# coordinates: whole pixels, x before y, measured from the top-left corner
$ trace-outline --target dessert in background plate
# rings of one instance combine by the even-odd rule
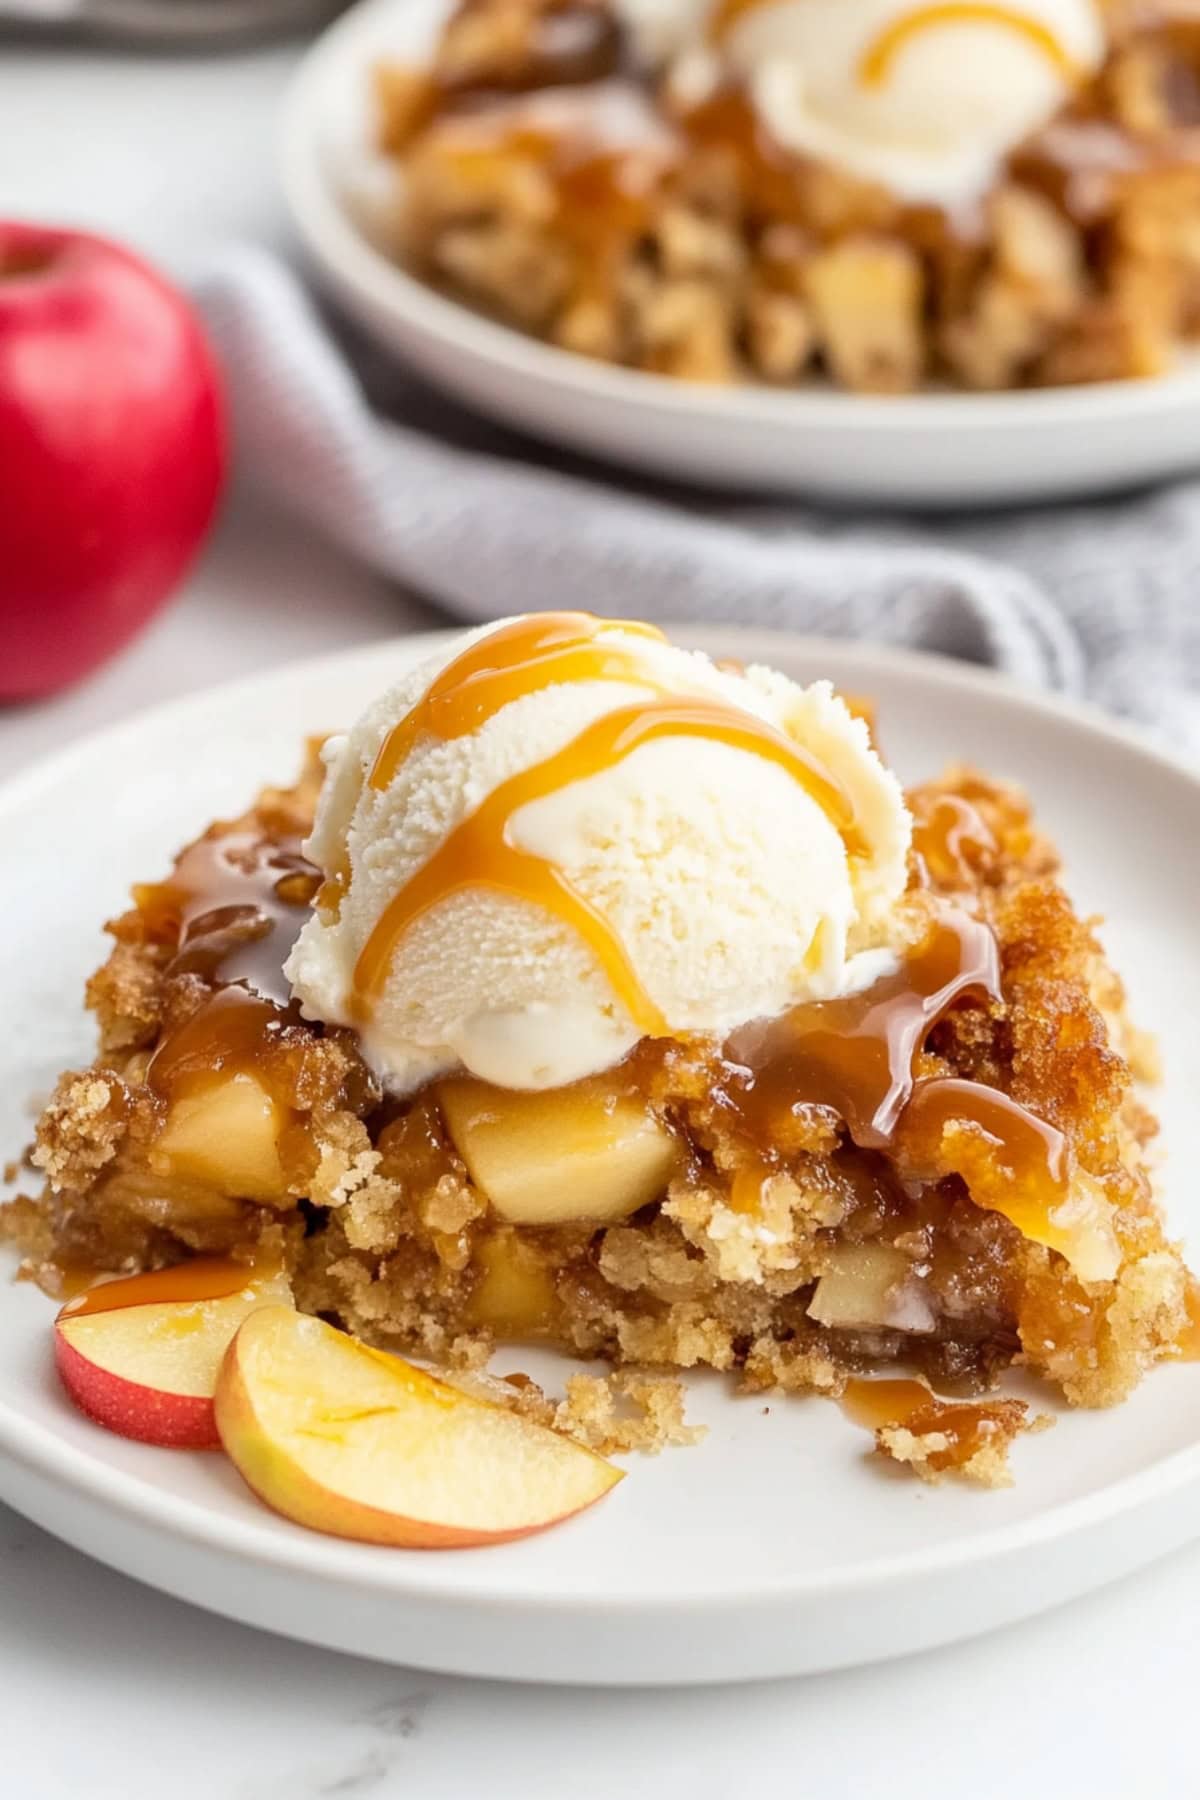
[[[1200,21],[1186,0],[1013,0],[1013,4],[904,5],[898,0],[464,0],[449,16],[427,68],[384,64],[376,73],[380,142],[399,172],[391,231],[398,253],[417,274],[522,330],[602,360],[695,380],[795,383],[819,374],[855,392],[906,392],[928,384],[994,389],[1148,376],[1164,370],[1200,319]]]
[[[92,1068],[64,1075],[37,1132],[44,1193],[12,1203],[2,1221],[44,1286],[214,1257],[285,1270],[296,1305],[374,1345],[429,1359],[524,1416],[601,1452],[687,1439],[677,1370],[732,1370],[744,1390],[835,1395],[876,1428],[879,1449],[920,1472],[1002,1481],[1008,1441],[1029,1422],[1025,1403],[991,1393],[1006,1368],[1021,1363],[1079,1406],[1119,1402],[1154,1364],[1192,1349],[1190,1277],[1164,1231],[1146,1168],[1153,1128],[1126,1057],[1146,1061],[1091,925],[1076,916],[1022,794],[965,768],[902,792],[860,716],[822,682],[806,688],[768,669],[719,667],[643,626],[549,613],[466,634],[404,678],[310,761],[295,788],[265,790],[242,818],[215,824],[111,926],[116,947],[88,988],[102,1043]],[[611,1364],[612,1376],[574,1375],[558,1408],[529,1380],[495,1384],[479,1372],[496,1342],[538,1342]],[[303,1368],[326,1352],[257,1311],[242,1326]]]

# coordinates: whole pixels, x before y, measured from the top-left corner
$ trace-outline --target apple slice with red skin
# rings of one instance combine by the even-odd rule
[[[217,1259],[197,1259],[178,1267],[101,1284],[66,1304],[55,1321],[55,1363],[68,1394],[79,1410],[114,1433],[154,1445],[182,1448],[214,1448],[220,1443],[213,1410],[213,1395],[222,1355],[245,1317],[260,1306],[290,1302],[290,1291],[283,1273]]]
[[[490,1545],[535,1533],[591,1505],[622,1479],[622,1472],[591,1451],[513,1412],[463,1392],[396,1357],[367,1347],[321,1321],[280,1307],[268,1307],[248,1316],[228,1348],[217,1382],[214,1411],[224,1447],[250,1487],[271,1507],[300,1524],[338,1537],[391,1546],[428,1549]]]

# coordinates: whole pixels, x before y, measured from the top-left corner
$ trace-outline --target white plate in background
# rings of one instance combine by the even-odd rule
[[[1136,485],[1200,468],[1200,356],[1155,380],[995,394],[933,393],[891,397],[858,396],[819,385],[782,391],[754,385],[704,386],[608,365],[538,342],[450,300],[398,268],[372,241],[381,188],[394,177],[372,148],[371,68],[382,58],[424,63],[449,0],[363,0],[317,40],[302,64],[285,105],[280,152],[283,185],[295,227],[322,282],[378,343],[481,412],[561,446],[675,480],[814,498],[941,508],[1065,497]]]
[[[562,1682],[728,1681],[833,1668],[929,1647],[1021,1618],[1133,1570],[1200,1532],[1200,1365],[1161,1368],[1117,1411],[1060,1416],[1055,1429],[1014,1447],[1015,1487],[993,1494],[951,1484],[929,1490],[868,1457],[869,1438],[826,1400],[736,1397],[723,1377],[689,1380],[689,1414],[712,1427],[704,1444],[629,1462],[629,1478],[601,1505],[563,1526],[515,1545],[446,1554],[380,1549],[311,1534],[260,1507],[220,1455],[149,1448],[108,1434],[73,1411],[56,1384],[49,1351],[53,1305],[29,1285],[0,1286],[0,1497],[77,1547],[168,1592],[235,1618],[333,1648],[451,1672]],[[171,704],[72,747],[0,788],[0,840],[18,850],[0,946],[6,1030],[0,1043],[0,1164],[30,1135],[29,1101],[64,1067],[87,1062],[92,1034],[80,1006],[83,979],[104,954],[99,921],[121,909],[130,882],[159,875],[182,840],[296,767],[305,735],[343,725],[436,639],[419,636],[312,662]],[[1200,960],[1195,956],[1194,895],[1200,887],[1200,781],[1092,714],[1032,696],[958,664],[894,651],[745,632],[708,632],[696,638],[715,653],[763,661],[877,697],[888,756],[909,780],[962,757],[1034,787],[1044,823],[1063,845],[1080,906],[1109,915],[1109,937],[1139,1020],[1160,1032],[1168,1074],[1163,1104],[1172,1224],[1200,1243],[1200,1194],[1191,1175],[1200,1159]],[[511,1352],[507,1361],[561,1381],[564,1363]]]

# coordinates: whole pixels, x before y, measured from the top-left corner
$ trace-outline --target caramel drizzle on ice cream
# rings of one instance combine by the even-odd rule
[[[585,613],[551,613],[519,618],[484,636],[448,664],[437,676],[423,697],[383,739],[368,779],[373,790],[385,790],[423,732],[451,741],[478,730],[504,706],[561,682],[606,681],[657,688],[637,653],[622,645],[597,641],[605,629],[664,643],[664,633],[642,622],[605,620]]]
[[[914,8],[887,24],[863,51],[857,71],[861,86],[873,88],[883,87],[892,74],[896,61],[913,39],[941,26],[965,24],[997,25],[1024,39],[1047,60],[1070,86],[1082,79],[1083,71],[1050,28],[1014,7],[981,0],[941,0],[937,3]]]
[[[996,25],[1020,36],[1043,56],[1073,86],[1084,73],[1051,28],[1014,7],[985,0],[942,0],[938,3],[911,8],[884,26],[862,51],[857,70],[859,85],[870,89],[885,86],[901,54],[915,38],[942,26],[964,24]],[[781,0],[719,0],[708,25],[709,40],[718,45],[726,41],[744,18],[766,7],[779,4]]]
[[[383,988],[398,943],[419,919],[455,892],[487,887],[530,902],[559,917],[588,944],[617,995],[644,1036],[663,1036],[668,1029],[666,1020],[645,991],[616,932],[552,861],[519,848],[510,841],[511,820],[520,808],[613,767],[647,741],[681,735],[718,741],[782,767],[847,835],[853,832],[853,812],[847,797],[829,774],[802,748],[766,722],[721,701],[697,696],[636,703],[600,717],[557,753],[504,782],[450,833],[430,859],[391,900],[371,933],[355,967],[356,998],[367,1013]]]
[[[667,1022],[644,988],[616,931],[552,861],[517,848],[511,841],[511,820],[521,807],[617,765],[645,741],[682,735],[720,740],[783,767],[843,833],[850,853],[860,852],[851,800],[839,782],[807,750],[755,715],[716,698],[673,694],[634,647],[604,637],[614,629],[651,642],[664,642],[663,633],[646,624],[604,620],[585,613],[552,613],[520,618],[477,640],[443,669],[414,707],[385,735],[364,784],[374,792],[386,791],[417,742],[428,734],[447,742],[479,730],[505,706],[559,683],[601,681],[647,688],[659,698],[622,707],[596,721],[554,755],[504,782],[453,830],[427,862],[391,900],[363,946],[354,972],[354,999],[360,1019],[368,1018],[383,988],[398,944],[418,920],[454,893],[481,888],[507,893],[553,913],[589,946],[620,1000],[644,1035],[663,1035]],[[322,910],[336,910],[351,878],[348,846],[344,844],[317,901]]]
[[[385,735],[365,783],[374,791],[385,791],[423,734],[451,741],[480,729],[507,704],[562,682],[603,681],[624,683],[662,691],[636,653],[625,646],[595,641],[604,630],[620,629],[625,634],[663,643],[665,635],[653,626],[635,621],[604,620],[586,613],[558,612],[520,617],[485,635],[448,663],[415,706]],[[336,915],[351,877],[348,844],[344,841],[316,901],[321,910]]]

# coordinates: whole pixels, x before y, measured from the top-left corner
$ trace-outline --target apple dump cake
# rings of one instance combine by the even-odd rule
[[[1014,0],[1005,4],[911,4],[904,0],[464,0],[450,13],[426,68],[385,65],[376,74],[381,146],[400,177],[379,227],[398,256],[423,279],[523,330],[598,359],[692,380],[794,383],[818,373],[855,392],[910,391],[929,381],[980,390],[1146,376],[1163,370],[1200,323],[1200,21],[1193,0]]]
[[[245,816],[213,825],[109,927],[115,947],[87,990],[101,1029],[97,1061],[62,1078],[40,1121],[34,1157],[45,1191],[10,1203],[2,1225],[51,1292],[86,1271],[143,1271],[213,1256],[283,1268],[299,1307],[376,1344],[478,1372],[494,1343],[540,1341],[613,1366],[615,1383],[579,1374],[562,1422],[606,1445],[686,1437],[673,1370],[735,1370],[743,1390],[847,1395],[888,1453],[930,1475],[952,1468],[995,1481],[1026,1406],[990,1395],[1002,1371],[1020,1363],[1082,1407],[1120,1402],[1154,1363],[1189,1353],[1191,1281],[1155,1207],[1144,1154],[1154,1127],[1129,1065],[1148,1060],[1090,924],[1075,913],[1022,792],[962,767],[904,792],[875,749],[868,724],[823,682],[806,688],[768,669],[717,666],[643,626],[549,613],[470,633],[399,681],[344,735],[315,750],[295,787],[265,790]],[[511,1403],[548,1417],[539,1389],[517,1381]]]

